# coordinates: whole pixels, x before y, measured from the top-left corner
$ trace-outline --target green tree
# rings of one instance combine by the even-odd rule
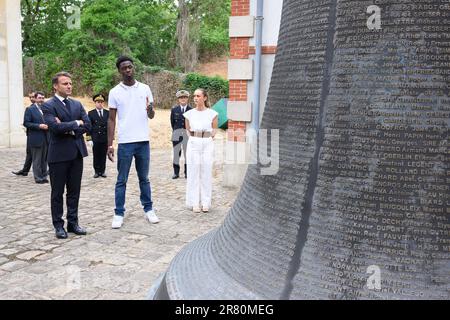
[[[71,14],[67,12],[67,8],[73,6],[81,6],[83,0],[21,0],[21,7],[23,22],[22,20],[23,51],[26,56],[33,56],[40,53],[45,52],[61,50],[62,46],[60,40],[67,30],[67,19]]]
[[[85,93],[98,92],[106,92],[116,81],[115,59],[122,54],[126,54],[134,58],[139,70],[157,66],[170,69],[186,69],[184,63],[177,63],[175,52],[178,44],[177,29],[181,4],[185,4],[188,23],[193,33],[187,32],[191,37],[185,42],[187,46],[193,45],[195,55],[191,56],[183,52],[185,59],[195,66],[199,52],[222,53],[228,45],[227,31],[230,0],[216,2],[211,0],[45,0],[22,0],[23,30],[23,46],[27,70],[33,73],[35,79],[41,79],[42,81],[30,81],[35,85],[49,79],[54,72],[66,70],[74,74],[78,90]],[[66,8],[76,5],[80,8],[80,29],[68,28],[68,19],[74,14]]]
[[[194,70],[199,58],[207,59],[213,56],[220,56],[227,52],[229,47],[228,30],[228,23],[231,7],[231,0],[218,1],[212,0],[178,0],[177,44],[177,62],[186,72]]]
[[[198,0],[199,11],[198,18],[201,22],[200,35],[200,56],[206,58],[212,56],[219,56],[228,52],[229,48],[229,37],[228,33],[229,29],[229,17],[231,13],[231,0],[216,1],[208,0]]]

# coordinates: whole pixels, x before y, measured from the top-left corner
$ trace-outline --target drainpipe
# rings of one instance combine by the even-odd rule
[[[264,12],[263,8],[264,0],[257,0],[257,12],[255,20],[256,20],[255,50],[255,82],[253,103],[252,114],[252,126],[254,130],[258,133],[259,132],[260,110],[260,102],[261,80],[261,70],[262,48],[262,42],[263,20],[264,20],[263,13]]]

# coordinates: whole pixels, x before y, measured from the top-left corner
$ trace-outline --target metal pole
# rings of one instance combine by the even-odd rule
[[[260,111],[261,70],[262,50],[262,38],[263,24],[264,16],[263,18],[264,10],[264,0],[257,0],[257,12],[255,20],[256,22],[255,48],[255,82],[253,103],[252,114],[252,122],[254,130],[257,132],[259,131]]]

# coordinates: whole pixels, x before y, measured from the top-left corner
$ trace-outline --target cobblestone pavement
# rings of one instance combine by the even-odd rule
[[[79,210],[80,225],[87,228],[88,236],[69,235],[67,240],[56,240],[51,222],[50,205],[50,186],[35,184],[31,173],[26,177],[16,177],[10,172],[21,168],[25,157],[25,149],[0,149],[0,242],[0,299],[144,299],[155,279],[166,270],[171,260],[182,247],[220,224],[239,190],[221,187],[222,173],[218,166],[214,170],[213,207],[209,213],[195,214],[184,207],[186,179],[172,180],[171,150],[152,150],[150,179],[154,204],[161,222],[153,226],[145,219],[139,200],[139,189],[136,173],[133,165],[127,187],[126,212],[125,223],[119,231],[110,229],[114,205],[115,164],[107,163],[107,178],[93,178],[92,156],[85,158]]]

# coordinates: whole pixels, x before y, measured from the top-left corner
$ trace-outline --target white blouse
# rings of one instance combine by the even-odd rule
[[[210,132],[213,130],[212,125],[214,118],[218,116],[218,113],[210,108],[200,111],[196,109],[192,109],[188,111],[183,114],[184,117],[189,120],[190,130],[195,132],[199,132],[203,131]]]

